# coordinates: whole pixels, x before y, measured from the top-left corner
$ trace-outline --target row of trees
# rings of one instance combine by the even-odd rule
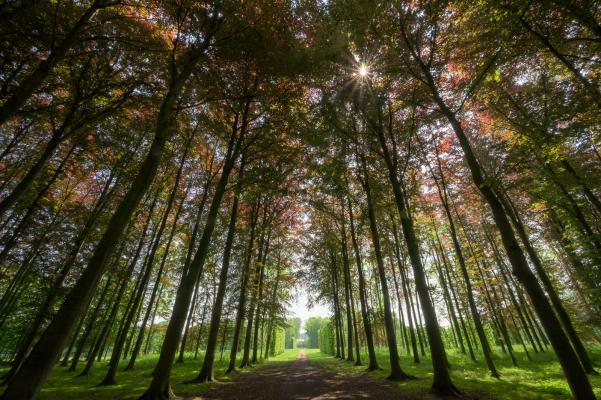
[[[325,327],[327,323],[327,319],[322,317],[310,317],[305,321],[304,326],[306,333],[306,338],[305,347],[310,348],[321,348],[320,339],[320,330]]]
[[[287,324],[285,328],[285,349],[293,349],[297,347],[297,341],[300,337],[300,331],[302,320],[298,317],[294,317],[292,318],[288,318],[286,322]]]
[[[291,273],[297,217],[295,207],[297,176],[293,171],[299,153],[288,133],[295,122],[281,117],[297,106],[298,84],[289,78],[297,63],[289,56],[296,45],[292,11],[283,5],[184,1],[154,3],[95,0],[80,2],[17,2],[0,6],[2,47],[0,124],[1,134],[0,271],[0,341],[4,359],[11,362],[2,399],[34,399],[56,363],[87,376],[98,360],[108,359],[108,369],[100,385],[117,384],[121,359],[129,359],[125,370],[134,369],[140,354],[160,353],[151,382],[142,399],[166,399],[172,395],[169,384],[172,364],[203,353],[202,369],[192,381],[212,381],[215,358],[229,349],[229,371],[256,363],[283,350],[283,327],[293,279]],[[267,45],[266,36],[277,40]]]
[[[492,376],[499,377],[491,346],[497,343],[516,365],[516,347],[533,359],[536,352],[554,350],[575,399],[595,399],[587,374],[596,374],[585,344],[589,340],[599,341],[599,233],[599,161],[595,131],[599,124],[598,53],[598,9],[559,2],[468,2],[420,1],[400,4],[333,4],[331,11],[335,21],[333,29],[351,36],[348,70],[332,71],[332,78],[322,84],[310,115],[312,131],[305,136],[312,155],[311,178],[315,184],[305,202],[310,203],[312,238],[305,243],[305,260],[312,270],[307,281],[316,300],[330,304],[334,315],[331,324],[336,356],[358,363],[367,362],[370,370],[378,369],[375,347],[385,342],[390,358],[390,380],[413,379],[399,365],[399,343],[416,362],[429,351],[433,366],[433,391],[442,395],[458,395],[461,391],[453,385],[444,347],[454,346],[475,360],[483,357]],[[368,360],[361,360],[362,347],[367,346]],[[442,330],[441,319],[450,327]]]
[[[320,352],[341,358],[341,354],[336,354],[337,349],[335,341],[335,332],[334,325],[330,322],[326,322],[318,332],[319,336],[319,346]],[[340,344],[337,348],[340,349]]]

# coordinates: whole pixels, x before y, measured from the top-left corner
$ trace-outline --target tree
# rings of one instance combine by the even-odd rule
[[[325,326],[326,320],[321,317],[309,317],[304,323],[304,328],[307,334],[307,343],[306,347],[311,348],[319,348],[319,330]]]

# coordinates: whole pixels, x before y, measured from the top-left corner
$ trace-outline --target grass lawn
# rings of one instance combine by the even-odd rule
[[[478,363],[473,363],[468,356],[451,351],[448,356],[454,382],[462,391],[474,398],[501,400],[534,400],[571,399],[570,393],[558,363],[552,353],[532,354],[533,361],[528,361],[523,354],[518,353],[519,367],[513,367],[508,357],[501,356],[500,349],[496,349],[495,361],[502,379],[491,378],[480,355]],[[106,370],[107,362],[97,363],[90,377],[76,377],[76,373],[67,372],[64,368],[55,368],[41,393],[40,400],[135,399],[144,391],[150,381],[150,374],[157,358],[157,354],[140,358],[135,370],[127,372],[120,371],[117,376],[118,385],[106,387],[96,386],[102,379]],[[398,383],[402,389],[424,399],[435,399],[429,393],[432,372],[429,358],[423,358],[420,364],[414,366],[403,351],[401,354],[403,370],[419,379]],[[182,382],[194,378],[201,366],[202,359],[192,360],[192,353],[184,364],[175,364],[172,373],[172,387],[176,395],[199,394],[212,384],[186,384]],[[309,361],[340,372],[352,374],[361,374],[365,372],[365,366],[355,366],[351,363],[337,359],[316,349],[304,349]],[[378,361],[382,370],[370,373],[376,379],[385,379],[388,373],[388,353],[383,349],[378,350]],[[298,349],[292,349],[272,358],[263,364],[282,363],[292,361],[298,357]],[[225,353],[224,360],[216,362],[215,368],[216,378],[220,380],[230,379],[224,373],[227,363]],[[592,346],[590,352],[597,365],[601,365],[601,346]],[[592,376],[591,381],[598,397],[601,398],[601,376]],[[366,364],[368,354],[362,354],[362,361]],[[246,368],[241,373],[251,372],[255,368]],[[4,372],[7,368],[0,368],[0,373]]]
[[[97,386],[106,373],[107,365],[105,361],[96,363],[89,377],[77,377],[85,362],[80,363],[80,367],[76,373],[66,371],[66,368],[56,367],[43,388],[39,400],[81,400],[86,399],[108,400],[135,399],[142,394],[150,382],[152,370],[159,356],[155,354],[138,358],[134,371],[122,372],[128,360],[123,361],[117,376],[118,385],[110,386]],[[173,365],[171,382],[172,388],[176,395],[197,394],[208,387],[211,383],[197,384],[184,384],[183,382],[194,378],[202,366],[202,353],[198,360],[193,360],[193,354],[188,354],[186,363]],[[288,350],[277,356],[271,358],[262,364],[285,362],[296,359],[299,350]],[[215,364],[215,377],[219,380],[230,379],[224,373],[227,366],[229,353],[225,352],[223,361],[218,361],[219,355]],[[246,373],[254,368],[246,368],[240,371]],[[0,369],[0,375],[6,371],[6,367]]]
[[[487,370],[482,356],[477,353],[478,363],[472,362],[467,355],[463,355],[458,352],[450,351],[448,355],[454,384],[467,394],[479,399],[512,400],[534,400],[571,399],[570,391],[554,354],[550,351],[543,354],[531,354],[533,361],[528,361],[524,354],[518,353],[518,367],[513,367],[509,358],[501,356],[501,349],[495,349],[495,362],[501,376],[500,380],[492,378]],[[437,398],[428,394],[432,379],[430,357],[422,358],[420,365],[413,365],[411,358],[401,351],[402,367],[405,371],[419,379],[399,383],[400,387],[407,391],[422,394],[418,397],[426,399]],[[312,352],[308,354],[310,361],[338,371],[357,374],[365,372],[365,366],[355,366],[351,363],[334,358],[330,355],[318,352]],[[388,352],[381,348],[377,353],[378,362],[382,370],[371,373],[374,377],[385,379],[389,372]],[[601,398],[601,376],[589,376],[598,399]],[[593,346],[589,348],[596,365],[601,366],[601,346]],[[367,365],[367,354],[362,354],[363,365]]]

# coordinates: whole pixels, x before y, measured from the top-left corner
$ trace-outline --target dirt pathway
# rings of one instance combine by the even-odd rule
[[[259,367],[255,371],[243,374],[229,381],[219,383],[207,392],[195,397],[187,397],[186,400],[249,400],[253,399],[270,400],[320,400],[343,399],[375,399],[379,400],[398,399],[406,399],[398,387],[383,380],[376,380],[364,374],[357,376],[337,373],[310,362],[302,349],[297,360],[285,363],[278,363]]]

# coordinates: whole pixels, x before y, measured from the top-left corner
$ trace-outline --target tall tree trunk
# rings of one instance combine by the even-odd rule
[[[267,335],[265,349],[265,359],[268,359],[270,354],[270,348],[273,328],[274,316],[275,311],[274,310],[276,302],[277,294],[281,276],[280,277],[281,269],[281,253],[278,253],[278,257],[276,267],[276,279],[272,293],[270,304],[271,304],[270,313],[267,331]]]
[[[105,296],[108,291],[111,281],[109,277],[106,284],[99,297],[99,299],[88,321],[85,331],[80,340],[76,354],[74,357],[69,371],[75,371],[78,361],[83,351],[86,342],[88,337],[94,328],[94,324],[97,322],[96,319],[102,308]]]
[[[423,333],[423,325],[421,319],[421,314],[415,311],[419,309],[418,301],[418,296],[417,292],[414,299],[410,285],[407,283],[408,297],[408,302],[411,308],[411,312],[412,312],[415,323],[415,329],[417,332],[418,341],[422,357],[426,357],[424,345],[425,339]],[[405,271],[404,280],[409,283],[409,280],[406,272]]]
[[[105,317],[101,325],[102,327],[95,339],[92,342],[87,358],[85,367],[78,376],[89,376],[90,374],[96,358],[100,351],[105,337],[108,333],[112,324],[112,319],[114,316],[113,310],[115,310],[115,304],[118,309],[118,303],[117,299],[121,298],[123,285],[122,283],[121,286],[114,294],[113,298],[108,304],[113,304],[110,310],[108,305],[107,305]]]
[[[468,138],[454,112],[450,110],[440,95],[431,72],[418,56],[414,54],[414,59],[418,62],[433,97],[441,112],[448,120],[459,141],[474,182],[492,211],[493,218],[501,235],[502,241],[512,266],[514,275],[518,278],[526,290],[553,346],[575,399],[580,400],[585,400],[595,399],[590,383],[576,353],[563,329],[558,329],[561,325],[537,280],[532,272],[515,236],[515,234],[499,199],[484,176],[484,172],[474,153]],[[406,43],[408,41],[403,28],[403,33]]]
[[[183,363],[184,359],[187,341],[190,333],[191,326],[195,318],[197,299],[199,294],[200,282],[200,278],[196,283],[193,296],[192,298],[192,302],[189,308],[185,327],[180,345],[179,355],[176,363]]]
[[[139,330],[139,334],[136,340],[130,360],[125,370],[130,370],[134,368],[136,359],[142,346],[146,326],[150,317],[157,294],[159,285],[160,287],[164,268],[178,224],[179,218],[185,201],[188,194],[188,189],[186,189],[183,195],[179,205],[175,213],[172,226],[165,246],[157,275],[143,320]],[[179,187],[181,175],[191,142],[193,138],[193,134],[191,134],[185,145],[182,157],[178,170],[173,188],[168,201],[168,206],[165,212],[165,217],[163,227],[166,225],[171,206],[174,202]],[[162,231],[161,229],[157,240],[160,240]]]
[[[174,219],[174,224],[167,243],[164,252],[155,281],[142,323],[139,329],[139,332],[134,346],[132,350],[131,357],[129,362],[125,369],[126,371],[134,368],[136,359],[139,354],[144,338],[145,330],[153,310],[155,302],[160,301],[160,295],[162,287],[161,281],[166,260],[175,232],[179,215],[179,211],[181,210],[181,204],[179,209]]]
[[[182,271],[182,277],[186,275],[188,270],[189,265],[192,259],[201,220],[205,207],[211,183],[213,179],[213,175],[211,173],[209,177],[205,182],[203,189],[202,196],[198,209],[197,214],[193,228],[191,238],[189,242],[186,257]],[[180,346],[179,356],[176,362],[180,364],[184,362],[185,351],[190,328],[193,321],[196,308],[196,298],[197,300],[200,284],[200,276],[196,283],[192,299],[192,303],[189,308],[185,327]]]
[[[438,256],[434,245],[431,246],[434,250],[434,255],[435,265],[438,275],[441,287],[442,287],[444,296],[448,305],[450,319],[455,330],[458,343],[461,353],[464,354],[466,353],[465,347],[463,341],[463,337],[460,326],[455,313],[455,308],[450,295],[448,286],[442,271],[442,268],[438,259]],[[442,249],[439,236],[436,230],[436,235],[440,248]]]
[[[402,370],[399,360],[394,322],[392,316],[389,291],[381,248],[379,235],[370,184],[370,180],[367,169],[366,160],[364,155],[359,155],[363,173],[362,184],[365,192],[373,246],[375,254],[379,278],[382,291],[382,296],[384,304],[384,320],[389,353],[391,372],[387,379],[398,381],[410,379],[411,377]]]
[[[372,127],[378,138],[382,149],[381,153],[386,165],[390,182],[392,187],[396,206],[400,217],[402,229],[414,274],[416,288],[422,307],[422,311],[426,324],[426,331],[429,343],[434,375],[433,380],[432,391],[437,394],[454,396],[460,393],[453,383],[449,372],[447,359],[435,309],[431,301],[426,279],[424,268],[421,261],[420,250],[413,223],[401,185],[398,174],[398,162],[395,141],[393,140],[392,152],[388,144],[382,123],[382,109],[378,105],[378,119],[379,123]],[[393,137],[394,133],[390,130],[389,134]]]
[[[61,367],[66,367],[67,365],[78,338],[85,321],[85,318],[80,318],[78,325],[74,332],[69,345],[60,364]],[[83,315],[87,314],[89,306],[89,303],[85,311],[84,310]]]
[[[347,343],[348,347],[347,352],[347,360],[352,362],[354,361],[353,350],[353,315],[352,305],[353,303],[352,284],[350,272],[350,262],[349,262],[345,221],[345,211],[344,200],[341,196],[340,200],[342,213],[341,220],[341,251],[343,259],[343,272],[345,291],[345,299],[347,323]]]
[[[504,206],[508,216],[510,217],[524,247],[550,300],[552,305],[564,328],[577,354],[584,369],[587,373],[596,374],[591,359],[588,354],[575,329],[571,319],[564,306],[543,265],[526,232],[524,225],[521,220],[517,211],[508,197],[501,195],[500,199]]]
[[[264,205],[264,210],[262,220],[261,234],[258,249],[258,255],[256,261],[256,265],[251,286],[251,300],[249,304],[249,309],[245,333],[243,355],[239,368],[243,368],[247,366],[251,366],[250,359],[250,354],[251,338],[253,329],[254,315],[258,300],[258,287],[260,283],[260,279],[264,269],[263,260],[263,255],[267,250],[265,246],[266,242],[267,213],[268,207],[268,201],[266,201]]]
[[[167,399],[171,396],[170,381],[171,370],[181,334],[185,322],[188,309],[196,281],[202,273],[212,234],[215,228],[216,220],[231,172],[238,157],[242,146],[242,141],[246,127],[250,101],[248,99],[239,136],[236,117],[230,138],[220,178],[217,184],[198,248],[186,275],[182,279],[177,292],[173,312],[166,331],[159,359],[151,382],[148,389],[140,398],[148,400],[161,399]]]
[[[341,309],[340,294],[340,289],[338,269],[338,264],[337,259],[332,259],[334,268],[333,272],[334,284],[334,295],[336,310],[336,322],[338,327],[340,348],[340,358],[344,360],[346,358],[345,351],[345,342],[343,324],[343,314]]]
[[[11,365],[11,369],[4,378],[7,381],[11,379],[21,366],[32,346],[46,317],[49,313],[55,300],[58,296],[64,281],[75,262],[82,246],[95,225],[97,219],[105,207],[112,190],[109,190],[110,186],[113,181],[112,173],[104,186],[94,206],[83,227],[77,236],[71,249],[64,262],[63,266],[54,279],[53,285],[47,293],[44,301],[38,310],[34,319],[21,341],[19,345],[19,349]]]
[[[394,283],[398,309],[400,330],[402,338],[403,338],[404,346],[407,352],[407,355],[411,354],[411,350],[410,343],[405,323],[404,313],[402,308],[402,304],[400,292],[396,270],[394,263],[391,262],[391,267],[393,274],[393,281]],[[389,258],[392,260],[392,257]]]
[[[128,310],[123,317],[121,325],[120,334],[118,334],[111,353],[108,370],[100,385],[112,385],[116,384],[116,374],[123,351],[126,345],[131,326],[133,323],[135,332],[135,324],[138,320],[138,315],[143,303],[150,276],[151,276],[154,263],[154,258],[159,244],[166,219],[172,204],[168,203],[155,236],[154,240],[151,244],[151,247],[144,263],[137,289],[132,294]],[[135,333],[131,331],[131,336]]]
[[[270,238],[271,234],[271,230],[268,231],[267,238],[265,248],[262,259],[262,267],[260,276],[259,280],[257,300],[257,307],[255,320],[254,324],[253,347],[253,352],[251,360],[251,363],[258,363],[257,354],[258,348],[259,326],[260,319],[261,313],[261,308],[265,273],[265,269],[266,261],[269,250]]]
[[[487,282],[494,282],[490,274],[487,269],[483,269],[479,267],[479,273],[483,284],[484,284],[491,311],[495,316],[500,332],[505,343],[511,359],[514,366],[517,366],[517,361],[513,350],[513,346],[509,334],[505,318],[503,314],[503,309],[498,306],[502,304],[495,287],[491,287]]]
[[[210,299],[210,295],[207,293],[200,317],[200,323],[198,326],[198,332],[196,336],[195,350],[194,355],[194,361],[198,358],[199,351],[202,338],[203,330],[206,318],[207,311],[208,305]]]
[[[471,327],[469,327],[469,318],[468,320],[468,324],[466,324],[457,295],[457,291],[454,284],[446,254],[439,241],[439,247],[441,255],[442,263],[443,268],[444,266],[444,273],[446,277],[453,300],[457,309],[457,311],[462,330],[467,344],[471,359],[475,362],[476,358],[472,344],[472,339],[470,339]]]
[[[488,368],[492,376],[496,378],[500,377],[492,358],[492,351],[481,320],[474,296],[470,277],[468,273],[467,268],[454,228],[454,224],[450,222],[449,223],[451,227],[451,235],[453,239],[455,252],[458,261],[465,285],[467,298],[475,327],[481,346],[484,357]]]
[[[245,304],[246,304],[248,284],[250,279],[250,269],[254,246],[255,235],[259,209],[260,209],[260,197],[255,203],[252,209],[250,220],[250,231],[248,248],[244,263],[242,270],[242,276],[237,310],[236,319],[230,352],[230,359],[226,374],[236,371],[236,358],[239,345],[240,333],[244,319]]]
[[[227,286],[227,282],[231,253],[235,235],[238,210],[239,196],[240,187],[243,174],[244,164],[244,158],[241,162],[240,170],[238,176],[238,188],[235,190],[224,250],[222,265],[219,278],[219,284],[214,306],[212,307],[210,326],[207,341],[206,349],[202,367],[198,375],[194,381],[199,382],[211,381],[214,379],[213,372],[215,353],[225,293]]]
[[[350,194],[347,196],[350,224],[352,244],[355,255],[355,261],[357,265],[359,282],[359,294],[361,309],[361,311],[368,353],[369,362],[367,370],[370,371],[378,370],[380,368],[378,364],[375,352],[372,329],[367,307],[367,303],[365,281],[359,246],[356,235],[354,222],[353,211]],[[347,193],[348,191],[348,182],[347,184]]]
[[[341,358],[341,333],[339,327],[339,316],[338,297],[336,283],[337,280],[335,276],[337,268],[336,267],[336,259],[333,253],[330,250],[330,261],[331,265],[330,269],[331,274],[330,278],[332,297],[333,298],[334,312],[333,320],[335,331],[335,345],[336,349],[335,354],[335,358]]]
[[[222,329],[222,335],[220,349],[220,361],[224,360],[223,359],[223,355],[225,347],[225,345],[227,337],[227,331],[229,326],[230,320],[228,317],[225,322],[225,324]]]
[[[437,164],[439,172],[439,180],[435,178],[438,193],[449,225],[449,231],[453,244],[454,251],[462,274],[466,289],[467,298],[473,320],[487,366],[492,376],[496,378],[500,377],[493,360],[492,355],[492,351],[482,324],[479,312],[477,308],[470,277],[468,273],[467,267],[461,246],[459,242],[454,220],[449,205],[449,196],[447,188],[445,175],[437,152]]]
[[[411,347],[413,355],[413,360],[414,364],[419,364],[420,362],[415,331],[414,320],[411,305],[411,297],[408,286],[403,259],[401,256],[400,244],[396,224],[392,218],[393,235],[395,242],[395,255],[400,274],[402,288],[405,301],[407,315],[411,342]]]

